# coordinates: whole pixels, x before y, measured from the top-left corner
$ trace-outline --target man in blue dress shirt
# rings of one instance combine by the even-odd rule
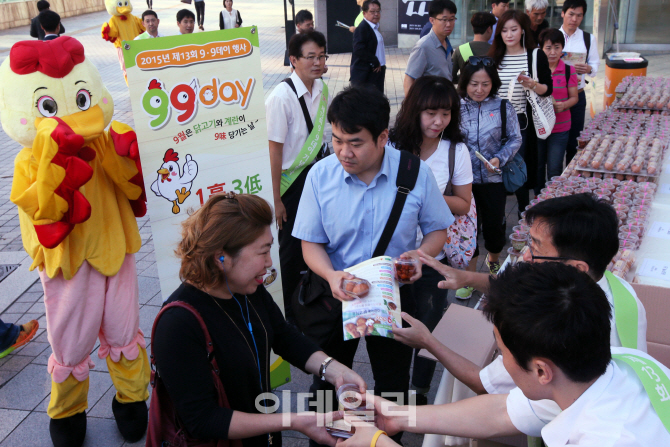
[[[383,93],[368,87],[348,87],[334,98],[328,112],[328,119],[332,126],[334,156],[327,157],[314,165],[307,177],[301,198],[292,235],[302,241],[303,256],[312,272],[326,280],[335,299],[301,306],[301,312],[313,312],[309,318],[300,319],[300,311],[296,310],[298,323],[305,334],[311,337],[331,356],[346,365],[352,366],[359,339],[344,341],[341,316],[341,301],[350,299],[340,291],[341,280],[352,276],[342,270],[371,258],[388,219],[396,196],[396,181],[400,159],[400,151],[387,146],[390,105]],[[424,236],[420,248],[431,255],[439,253],[446,240],[448,228],[454,219],[428,166],[421,162],[416,186],[408,195],[399,221],[384,255],[395,257],[406,254],[420,262],[416,249],[417,227]],[[366,344],[375,381],[375,393],[392,392],[408,394],[412,349],[392,339],[376,336],[366,337]],[[412,315],[415,300],[422,299],[412,295],[411,284],[400,287],[402,310]],[[334,389],[327,383],[316,378],[309,391]],[[331,312],[340,317],[334,322],[326,316]],[[410,282],[418,280],[421,276],[420,268]],[[326,319],[332,324],[329,330],[323,330]]]

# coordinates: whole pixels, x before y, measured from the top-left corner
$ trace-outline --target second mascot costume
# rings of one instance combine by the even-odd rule
[[[27,41],[15,43],[0,69],[0,119],[7,135],[24,146],[16,158],[11,199],[18,207],[23,244],[33,261],[31,269],[38,268],[44,290],[48,339],[53,351],[47,364],[53,383],[48,410],[51,437],[55,446],[80,446],[85,438],[89,368],[94,366],[90,356],[99,336],[98,357],[105,358],[116,392],[112,406],[119,430],[127,441],[139,441],[146,431],[148,387],[150,372],[144,335],[139,328],[138,287],[134,253],[140,249],[141,241],[135,217],[146,214],[146,201],[135,132],[129,126],[112,120],[114,109],[112,98],[95,66],[85,57],[83,45],[74,38],[63,36],[51,41]]]

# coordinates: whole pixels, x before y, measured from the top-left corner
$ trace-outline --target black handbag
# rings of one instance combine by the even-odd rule
[[[506,190],[511,193],[515,192],[527,182],[527,168],[524,159],[518,151],[502,168],[501,167],[503,184]],[[501,147],[505,145],[508,139],[507,135],[506,122],[507,118],[506,107],[507,100],[503,99],[500,106],[501,120]]]
[[[341,324],[341,301],[333,297],[329,282],[308,269],[301,279],[292,297],[292,305],[298,326],[304,332],[309,331],[310,336],[318,342],[325,342],[332,334],[335,327]],[[408,195],[413,189],[417,181],[420,165],[420,158],[406,151],[400,151],[400,160],[396,182],[397,190],[393,206],[390,214],[372,257],[383,256],[394,233]]]

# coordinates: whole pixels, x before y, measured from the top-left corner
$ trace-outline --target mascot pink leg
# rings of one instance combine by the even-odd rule
[[[48,42],[25,41],[15,44],[0,69],[0,119],[7,134],[25,147],[16,156],[11,200],[17,205],[24,247],[33,260],[31,269],[38,268],[45,293],[48,338],[53,351],[47,366],[53,380],[49,408],[51,440],[56,447],[82,446],[86,431],[86,415],[91,351],[100,338],[99,357],[105,359],[117,392],[111,404],[119,430],[127,441],[137,442],[146,432],[148,387],[150,372],[144,335],[139,328],[138,288],[134,254],[142,245],[135,217],[144,215],[146,208],[141,169],[135,134],[128,125],[112,121],[113,101],[94,65],[85,56],[83,46],[75,39],[64,36]]]

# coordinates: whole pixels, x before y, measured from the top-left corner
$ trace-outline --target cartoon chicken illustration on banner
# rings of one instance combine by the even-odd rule
[[[98,357],[105,360],[116,391],[111,403],[119,431],[128,442],[140,441],[146,430],[148,387],[150,372],[144,335],[139,327],[138,283],[134,255],[142,244],[135,217],[146,214],[146,200],[136,135],[130,126],[112,120],[114,109],[113,100],[94,65],[86,58],[83,46],[74,38],[63,36],[50,41],[25,41],[16,43],[0,67],[0,120],[6,133],[23,147],[16,158],[10,200],[17,205],[24,247],[33,260],[31,269],[38,268],[44,291],[48,339],[53,352],[47,362],[52,381],[48,410],[51,439],[56,447],[82,446],[85,437],[89,369],[94,366],[90,356],[99,337]]]
[[[198,169],[197,163],[193,160],[190,154],[186,155],[182,170],[180,175],[179,158],[177,153],[171,148],[166,151],[161,168],[157,171],[158,177],[156,181],[151,185],[151,189],[157,196],[162,197],[173,203],[172,210],[172,214],[178,214],[180,210],[179,204],[182,204],[186,198],[190,196],[190,191],[193,181],[197,175]]]
[[[101,31],[101,35],[103,39],[114,44],[117,50],[120,65],[127,84],[127,77],[123,55],[121,46],[123,41],[129,41],[134,39],[146,30],[140,18],[131,14],[133,8],[130,0],[105,0],[105,6],[108,12],[111,16],[110,20],[102,25]]]

